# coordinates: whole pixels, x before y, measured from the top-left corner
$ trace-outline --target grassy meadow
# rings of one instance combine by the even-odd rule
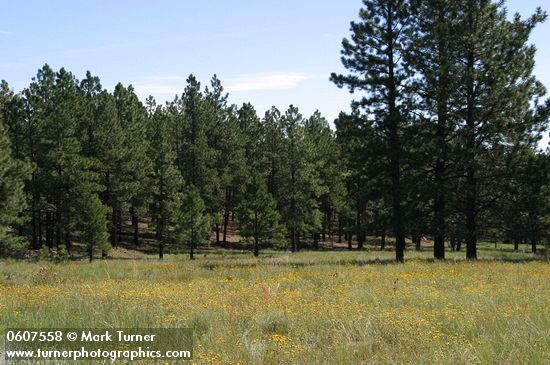
[[[252,258],[249,253],[229,254],[201,254],[192,262],[185,256],[171,255],[161,262],[152,258],[99,260],[91,264],[75,261],[61,264],[0,261],[0,332],[9,327],[57,328],[62,327],[112,328],[121,327],[192,327],[194,331],[194,364],[541,364],[550,363],[550,263],[527,253],[516,253],[486,245],[480,248],[481,261],[469,263],[463,260],[464,253],[449,253],[448,261],[433,263],[429,249],[422,252],[406,251],[406,265],[393,264],[393,252],[367,251],[305,252],[291,254],[284,252],[263,252],[259,259]]]

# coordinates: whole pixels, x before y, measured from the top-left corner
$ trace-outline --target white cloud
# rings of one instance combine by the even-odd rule
[[[174,96],[182,93],[185,88],[186,78],[179,76],[153,76],[142,78],[140,82],[134,83],[132,84],[137,95],[144,99],[151,94],[156,98],[162,100],[169,100]]]
[[[149,95],[155,95],[153,96],[159,95],[166,96],[170,95],[175,96],[176,94],[180,94],[184,91],[184,86],[180,85],[160,84],[138,84],[134,85],[134,89],[137,95],[145,97]]]
[[[314,79],[324,78],[327,75],[300,73],[293,72],[285,73],[268,72],[262,73],[244,74],[226,78],[222,78],[222,84],[226,92],[235,93],[240,92],[281,89],[289,89],[294,88],[304,81]],[[187,76],[178,76],[172,75],[162,76],[143,77],[141,81],[133,84],[135,92],[142,98],[152,95],[163,100],[171,99],[171,97],[182,93],[186,86]]]
[[[311,74],[303,73],[256,73],[252,74],[245,74],[234,78],[230,78],[225,89],[230,92],[256,91],[261,90],[286,89],[294,88],[302,82],[307,80],[325,77],[326,75]]]

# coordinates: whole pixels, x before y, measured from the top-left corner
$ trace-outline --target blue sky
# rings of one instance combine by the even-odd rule
[[[55,69],[64,66],[81,79],[87,70],[100,77],[105,88],[112,89],[116,83],[133,84],[139,96],[143,98],[151,94],[160,101],[168,100],[183,91],[186,77],[192,72],[205,84],[215,72],[230,95],[231,103],[252,102],[260,115],[273,104],[283,110],[291,103],[297,105],[306,116],[318,109],[331,121],[340,110],[349,110],[350,94],[335,87],[328,79],[330,72],[343,70],[339,58],[341,38],[349,35],[349,22],[357,17],[361,0],[231,0],[189,1],[149,0],[78,0],[20,1],[0,0],[0,79],[4,79],[17,91],[27,86],[39,67],[46,62]],[[550,88],[550,39],[550,21],[535,29],[532,40],[538,47],[536,74]],[[508,0],[508,10],[527,16],[538,6],[545,6],[544,0]]]

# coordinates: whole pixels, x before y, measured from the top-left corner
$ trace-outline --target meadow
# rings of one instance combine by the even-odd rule
[[[463,260],[464,253],[450,253],[446,262],[432,262],[429,249],[422,252],[406,251],[407,262],[403,265],[393,263],[393,252],[376,250],[324,252],[263,252],[259,259],[247,253],[200,254],[194,262],[185,256],[169,255],[163,262],[152,258],[99,260],[90,264],[83,261],[63,263],[0,261],[0,332],[9,327],[57,328],[62,327],[114,328],[147,327],[191,327],[194,331],[194,364],[521,364],[550,364],[550,264],[541,257],[486,245],[480,248],[481,261],[473,262]]]

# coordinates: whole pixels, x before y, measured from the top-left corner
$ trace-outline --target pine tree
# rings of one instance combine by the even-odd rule
[[[407,65],[416,73],[417,77],[409,89],[418,96],[416,106],[421,119],[417,126],[415,153],[413,160],[417,161],[415,171],[427,171],[416,176],[416,192],[419,197],[413,216],[415,230],[419,231],[428,225],[433,233],[434,245],[434,258],[445,259],[445,235],[447,231],[446,220],[449,213],[449,197],[452,184],[449,180],[457,173],[453,169],[453,163],[456,159],[453,153],[456,149],[451,145],[456,144],[456,127],[459,111],[458,98],[456,87],[461,78],[455,65],[457,36],[457,17],[460,9],[455,1],[439,0],[416,0],[411,7],[415,23],[411,43],[404,52]],[[432,216],[430,224],[425,224],[422,218],[428,215],[424,210],[425,205],[432,205]]]
[[[532,116],[539,108],[538,100],[544,93],[544,88],[533,76],[535,47],[527,44],[531,32],[536,25],[545,20],[546,16],[540,9],[529,19],[523,21],[517,14],[512,21],[508,21],[503,3],[494,3],[489,0],[462,0],[459,4],[462,11],[458,25],[460,40],[457,47],[459,70],[463,77],[458,89],[462,95],[461,104],[466,107],[461,119],[460,137],[462,145],[461,162],[465,173],[460,186],[463,192],[462,212],[464,212],[467,259],[477,259],[477,242],[482,214],[496,200],[494,194],[494,185],[500,174],[492,160],[492,156],[508,144],[513,144],[519,141],[532,139],[542,121]]]
[[[42,246],[41,227],[42,210],[45,210],[46,224],[46,242],[48,246],[53,247],[55,224],[53,207],[45,202],[45,196],[47,191],[44,176],[48,170],[44,167],[47,153],[44,143],[44,137],[42,133],[48,117],[53,113],[52,101],[55,78],[55,73],[48,65],[44,65],[39,71],[28,88],[23,91],[26,117],[22,123],[24,138],[23,144],[27,150],[25,154],[33,169],[27,189],[31,243],[32,249],[38,249]]]
[[[161,107],[156,107],[153,100],[149,98],[148,105],[151,110],[149,124],[149,138],[150,142],[149,155],[153,163],[153,175],[152,182],[154,186],[152,189],[152,201],[153,207],[152,214],[156,227],[156,237],[159,241],[159,258],[163,258],[165,234],[168,224],[174,221],[174,213],[173,206],[177,198],[178,193],[183,184],[183,180],[175,163],[176,155],[170,142],[170,134],[167,116]]]
[[[175,100],[174,105],[170,110],[175,113],[174,125],[175,145],[177,156],[177,164],[186,186],[193,185],[199,192],[201,198],[210,214],[214,215],[219,207],[218,202],[218,180],[216,176],[216,152],[209,143],[208,133],[210,126],[208,105],[201,90],[200,82],[191,74],[187,80],[187,86],[181,98]]]
[[[305,234],[318,232],[321,226],[321,213],[318,208],[318,199],[319,183],[318,176],[311,159],[313,146],[305,139],[304,120],[297,108],[291,105],[283,117],[282,122],[285,137],[282,158],[284,164],[281,169],[281,179],[280,190],[277,198],[283,221],[289,234],[290,249],[293,253],[298,250],[300,237]]]
[[[352,40],[344,39],[342,43],[342,62],[351,74],[345,75],[332,74],[330,79],[340,87],[347,86],[351,91],[360,90],[366,93],[360,100],[354,102],[354,106],[364,109],[378,134],[382,136],[382,141],[387,148],[386,153],[389,158],[389,162],[385,170],[389,171],[390,183],[388,187],[391,192],[392,220],[393,232],[396,238],[396,260],[403,263],[405,246],[404,195],[402,177],[404,149],[402,136],[406,127],[406,112],[403,106],[405,99],[401,90],[407,77],[402,60],[402,51],[405,47],[407,33],[406,28],[410,22],[410,13],[407,0],[363,0],[364,7],[360,11],[360,22],[351,22]]]
[[[123,132],[123,139],[118,143],[122,144],[125,155],[121,166],[122,179],[121,179],[123,194],[119,197],[120,203],[113,212],[117,224],[122,224],[118,220],[117,216],[123,208],[128,208],[131,215],[133,232],[133,244],[138,246],[138,225],[139,215],[145,213],[151,196],[150,183],[152,173],[152,163],[149,154],[149,142],[147,138],[147,114],[145,108],[136,95],[131,85],[126,89],[120,82],[115,88],[114,94],[118,120]]]
[[[237,217],[239,221],[239,233],[244,239],[252,238],[254,243],[253,252],[255,256],[259,256],[260,244],[269,239],[275,237],[280,229],[278,223],[280,216],[276,209],[276,203],[272,196],[268,193],[263,176],[258,173],[253,173],[245,187],[240,203],[237,207]]]
[[[317,205],[319,206],[322,217],[321,232],[314,232],[314,246],[318,249],[320,237],[325,241],[327,232],[332,237],[333,221],[338,213],[342,211],[344,203],[345,189],[342,173],[339,171],[340,157],[340,150],[334,135],[329,126],[327,121],[318,110],[312,116],[305,121],[304,125],[305,139],[305,143],[310,149],[308,164],[312,166],[315,182],[315,190],[313,193],[317,198]]]
[[[200,82],[191,74],[187,80],[187,86],[183,95],[180,101],[180,124],[181,136],[179,136],[181,143],[178,153],[178,161],[182,175],[187,185],[193,185],[200,189],[202,199],[209,194],[211,183],[211,176],[212,172],[210,168],[212,161],[213,151],[208,147],[207,128],[207,123],[205,113],[204,101],[200,86]]]
[[[103,256],[111,247],[109,243],[109,235],[107,225],[107,218],[108,207],[104,206],[96,194],[80,197],[79,207],[81,210],[80,222],[78,222],[78,227],[80,231],[80,237],[83,243],[85,243],[87,247],[89,262],[92,262],[94,255],[94,250],[100,249]]]
[[[101,155],[100,145],[96,141],[96,135],[103,121],[98,117],[99,101],[99,96],[102,91],[102,86],[99,77],[93,76],[90,71],[87,71],[86,78],[81,81],[79,86],[79,90],[82,95],[82,104],[80,110],[80,133],[82,140],[82,151],[84,155],[90,158],[94,158],[99,161],[102,160],[98,157]]]
[[[261,151],[263,151],[263,157],[262,159],[264,167],[260,169],[266,173],[268,182],[268,192],[277,198],[279,191],[279,187],[281,176],[281,168],[283,163],[282,158],[285,138],[283,128],[280,111],[276,107],[272,107],[270,110],[266,111],[261,126],[262,142]]]
[[[235,105],[228,106],[227,102],[228,94],[225,94],[220,81],[215,74],[211,81],[211,88],[205,87],[205,106],[209,121],[208,126],[209,146],[213,151],[215,176],[212,182],[212,198],[209,210],[214,218],[216,234],[216,243],[226,247],[227,243],[227,233],[230,215],[232,211],[239,184],[246,174],[244,139],[239,127],[240,123]],[[223,234],[220,240],[220,224],[223,229]]]
[[[46,240],[49,245],[62,243],[69,249],[76,225],[80,218],[79,197],[101,190],[95,170],[94,161],[83,154],[79,124],[79,118],[82,106],[82,97],[78,90],[77,81],[73,75],[62,68],[56,74],[46,65],[39,71],[35,80],[25,92],[25,98],[28,106],[29,158],[35,165],[35,171],[29,187],[32,192],[31,217],[33,247],[37,248],[43,244],[43,217],[45,212],[46,220]]]
[[[187,243],[190,249],[190,259],[194,260],[194,250],[200,243],[208,242],[210,230],[210,218],[207,213],[205,204],[200,195],[199,190],[190,184],[184,194],[180,195],[176,203],[177,211],[176,225],[175,232],[179,241]]]
[[[89,102],[91,118],[87,135],[87,139],[92,141],[87,150],[92,158],[98,161],[98,169],[102,186],[101,199],[103,203],[111,208],[110,241],[111,246],[116,247],[118,243],[117,224],[117,217],[116,212],[122,201],[126,201],[128,193],[125,182],[126,171],[124,158],[125,160],[127,153],[124,142],[124,131],[117,116],[117,110],[114,96],[106,91],[100,93],[90,98]]]
[[[238,111],[238,115],[240,127],[240,130],[244,140],[243,142],[246,164],[250,168],[256,170],[260,169],[258,165],[261,160],[260,156],[261,152],[260,146],[261,140],[261,125],[255,109],[250,103],[244,103]]]

